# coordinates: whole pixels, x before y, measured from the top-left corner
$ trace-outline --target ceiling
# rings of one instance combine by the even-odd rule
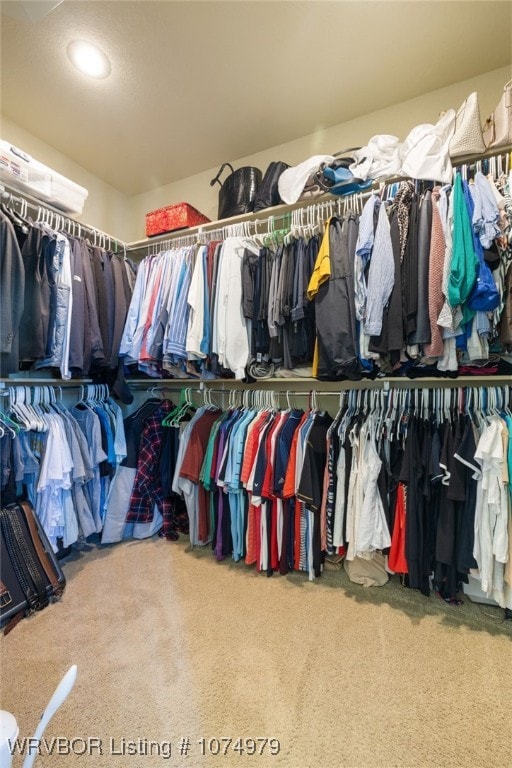
[[[98,1],[65,0],[50,10],[56,3],[1,0],[1,113],[125,194],[133,195],[217,166],[226,159],[237,159],[502,66],[511,61],[512,2],[479,2],[370,2],[324,1],[186,2],[144,0]],[[112,60],[112,75],[104,80],[90,80],[73,69],[66,55],[66,46],[73,38],[96,42]]]

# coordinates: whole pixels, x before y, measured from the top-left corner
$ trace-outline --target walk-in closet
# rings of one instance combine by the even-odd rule
[[[0,768],[47,766],[246,765],[323,768],[507,768],[511,764],[512,606],[512,8],[511,2],[239,1],[68,0],[39,2],[1,0],[0,247]]]

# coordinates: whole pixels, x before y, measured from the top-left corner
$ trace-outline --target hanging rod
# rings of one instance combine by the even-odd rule
[[[406,377],[391,377],[371,379],[363,379],[356,381],[347,380],[334,382],[327,382],[316,379],[296,378],[271,378],[258,380],[249,384],[235,380],[228,380],[225,389],[253,388],[257,389],[266,386],[276,389],[276,385],[285,392],[287,383],[296,386],[303,383],[304,389],[300,393],[306,393],[311,390],[319,391],[315,385],[323,386],[331,384],[332,389],[325,389],[325,392],[335,392],[340,390],[361,389],[386,389],[394,387],[417,388],[455,387],[460,386],[474,386],[479,384],[488,386],[510,384],[511,380],[510,375],[492,374],[487,376],[473,375],[465,375],[454,378],[448,377],[419,377],[410,379]],[[209,382],[218,386],[220,380],[201,380],[200,389],[209,388]]]
[[[88,233],[101,238],[104,242],[109,241],[111,247],[112,243],[116,245],[121,249],[125,251],[129,250],[129,245],[123,241],[97,228],[85,223],[80,222],[67,215],[62,211],[50,204],[40,201],[35,197],[18,189],[2,182],[0,185],[0,197],[8,206],[10,201],[19,204],[26,203],[36,214],[41,211],[50,213],[53,217],[66,223],[68,232],[71,227],[75,233],[77,227],[80,237],[82,232]]]
[[[78,388],[83,385],[94,384],[94,381],[90,378],[65,380],[57,379],[21,377],[20,378],[4,379],[0,379],[0,390],[5,390],[12,387],[20,387],[43,386],[67,388]]]
[[[148,381],[144,379],[126,380],[130,388],[137,390],[166,389],[173,391],[184,389],[195,389],[201,393],[206,390],[224,393],[244,390],[251,391],[260,390],[277,391],[286,393],[288,385],[293,385],[296,395],[306,395],[312,391],[336,396],[342,391],[369,389],[373,390],[399,388],[446,388],[512,385],[510,375],[470,376],[466,375],[455,378],[419,377],[411,380],[405,377],[369,379],[354,381],[324,382],[316,379],[296,378],[277,378],[262,379],[249,384],[240,380],[206,379],[202,380],[192,379],[168,379]],[[297,390],[299,384],[303,385],[305,389]],[[331,385],[331,389],[325,389],[326,385]],[[322,387],[321,391],[315,385]],[[225,386],[220,385],[225,381]]]

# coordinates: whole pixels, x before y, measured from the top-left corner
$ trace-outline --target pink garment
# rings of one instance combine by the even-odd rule
[[[446,244],[441,219],[438,207],[439,187],[435,187],[432,193],[432,222],[429,264],[429,281],[428,294],[429,316],[431,332],[431,339],[430,344],[425,345],[424,352],[427,357],[442,357],[444,353],[444,347],[441,329],[437,322],[445,301],[442,289],[445,250]]]

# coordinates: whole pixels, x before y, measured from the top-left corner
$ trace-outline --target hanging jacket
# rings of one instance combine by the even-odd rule
[[[344,379],[359,380],[361,376],[361,367],[356,348],[356,328],[353,272],[356,241],[356,223],[353,216],[349,216],[341,221],[337,218],[332,218],[328,221],[322,243],[308,287],[308,299],[315,298],[315,310],[317,330],[317,340],[313,365],[313,375],[322,380],[339,380]]]
[[[0,367],[3,377],[17,369],[18,347],[18,331],[23,311],[24,304],[23,300],[25,288],[25,272],[22,257],[13,226],[6,216],[0,213],[0,245],[2,256],[0,263],[0,273],[1,277],[0,286]]]

